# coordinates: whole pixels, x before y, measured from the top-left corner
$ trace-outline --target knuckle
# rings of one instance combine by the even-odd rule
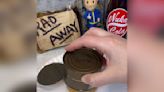
[[[85,33],[88,34],[93,34],[95,32],[95,28],[91,28]]]
[[[107,40],[108,44],[110,44],[111,46],[115,46],[117,44],[118,40],[116,37],[117,36],[112,35],[107,38],[108,42]]]

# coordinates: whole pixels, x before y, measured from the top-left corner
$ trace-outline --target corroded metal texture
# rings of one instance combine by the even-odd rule
[[[86,48],[81,48],[83,49],[79,49],[72,52],[66,52],[66,54],[64,56],[64,64],[66,69],[67,75],[65,79],[66,84],[71,88],[78,90],[86,90],[84,91],[91,89],[89,85],[85,84],[81,81],[81,77],[86,74],[98,72],[101,68],[102,64],[102,57],[99,53],[94,50]]]

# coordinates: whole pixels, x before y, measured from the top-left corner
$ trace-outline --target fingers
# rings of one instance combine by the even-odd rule
[[[103,51],[104,47],[103,49],[103,44],[101,40],[103,40],[101,38],[92,36],[84,36],[80,38],[71,43],[70,45],[65,48],[67,51],[72,51],[76,49],[78,49],[83,47],[92,48],[98,49],[102,51]]]
[[[101,43],[104,42],[100,40],[102,40],[102,37],[107,36],[114,35],[110,33],[103,30],[104,29],[96,28],[90,28],[92,29],[88,30],[89,31],[84,34],[86,35],[84,35],[80,38],[71,43],[70,45],[65,48],[67,51],[72,51],[76,49],[78,49],[82,47],[92,48],[96,48],[96,49],[101,51],[102,52],[103,52],[103,48],[102,45],[105,45]]]
[[[107,69],[109,70],[105,70],[102,72],[96,73],[84,75],[82,78],[82,81],[87,84],[88,84],[92,87],[97,87],[107,84],[115,82],[115,80],[116,80],[114,76],[116,75],[114,71],[111,69]]]
[[[85,35],[92,35],[101,37],[113,35],[113,34],[104,30],[99,28],[93,28],[95,27],[91,28],[87,31]]]

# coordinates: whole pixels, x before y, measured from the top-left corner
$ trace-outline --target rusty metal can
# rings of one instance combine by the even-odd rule
[[[87,74],[98,72],[101,68],[102,64],[102,56],[96,51],[92,49],[85,48],[81,48],[81,49],[76,50],[72,52],[66,52],[66,54],[65,54],[63,59],[67,75],[66,73],[66,75],[65,80],[64,78],[66,85],[67,83],[67,86],[73,89],[78,90],[81,92],[87,91],[93,89],[88,85],[86,84],[81,81],[82,76],[86,75]]]

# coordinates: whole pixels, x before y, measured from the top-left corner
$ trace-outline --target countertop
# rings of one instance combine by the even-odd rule
[[[42,68],[46,65],[54,62],[58,62],[62,63],[62,61],[63,63],[62,58],[65,52],[64,47],[60,47],[62,48],[55,49],[42,54],[40,54],[37,56],[38,66],[38,67],[37,71],[39,72],[41,68]],[[42,86],[44,85],[36,84],[38,85],[37,90],[39,92],[68,92],[67,88],[65,83],[62,80],[56,84],[48,86]],[[106,85],[98,88],[96,92],[127,92],[127,85],[125,84],[108,84],[110,85]]]

